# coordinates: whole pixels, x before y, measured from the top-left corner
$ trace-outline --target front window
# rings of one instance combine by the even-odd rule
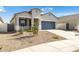
[[[21,20],[21,24],[25,24],[25,20]]]
[[[27,24],[27,19],[25,18],[19,18],[19,25],[22,26],[26,26]]]

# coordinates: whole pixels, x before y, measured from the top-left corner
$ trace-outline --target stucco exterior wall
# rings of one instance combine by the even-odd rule
[[[40,16],[41,11],[37,9],[32,9],[32,18],[39,18]]]
[[[66,23],[56,23],[56,29],[60,29],[63,30],[64,29],[65,31],[66,27]]]
[[[2,24],[1,20],[0,23],[1,24]]]
[[[75,23],[69,23],[69,29],[73,30],[74,28],[75,30],[76,24]]]
[[[27,13],[22,13],[17,15],[17,17],[23,17],[28,18],[32,18],[31,14],[30,14],[26,12]]]
[[[76,22],[75,27],[76,30],[79,31],[79,18]]]
[[[47,14],[46,14],[40,17],[42,18],[39,20],[44,21],[52,21],[57,22],[58,20],[56,17],[49,13]]]
[[[0,25],[0,32],[7,32],[7,24],[5,23],[1,24]]]
[[[61,23],[56,23],[56,29],[64,29],[65,31],[66,27],[66,24],[68,23],[63,23],[59,22]],[[76,23],[69,23],[69,29],[71,30],[76,29]]]
[[[78,22],[75,28],[78,32],[79,30],[79,24]]]

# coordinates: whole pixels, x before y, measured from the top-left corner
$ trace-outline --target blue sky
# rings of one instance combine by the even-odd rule
[[[0,15],[2,18],[4,22],[5,20],[5,24],[6,22],[9,23],[9,22],[15,13],[24,11],[28,11],[33,8],[38,8],[44,11],[44,13],[51,12],[58,17],[63,16],[74,14],[78,14],[79,12],[79,6],[0,6]]]

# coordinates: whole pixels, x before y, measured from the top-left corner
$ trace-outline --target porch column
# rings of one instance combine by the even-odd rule
[[[18,31],[19,31],[20,28],[19,23],[19,18],[17,16],[16,21],[16,26],[15,30]]]
[[[27,29],[29,29],[29,19],[27,19]]]
[[[41,23],[41,21],[42,23],[41,18],[38,18],[40,19],[38,23],[39,23],[38,28],[40,30],[42,30],[42,28],[41,25],[42,27]]]
[[[31,30],[34,25],[34,18],[32,14],[32,17],[31,26]]]
[[[79,22],[77,25],[77,31],[79,31]]]

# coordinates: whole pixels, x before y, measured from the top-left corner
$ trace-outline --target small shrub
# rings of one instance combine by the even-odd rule
[[[28,29],[24,30],[27,32],[34,32],[32,30]]]
[[[32,28],[33,34],[38,34],[38,27],[35,23],[34,26]]]
[[[60,37],[56,36],[53,36],[54,39],[58,39]]]

